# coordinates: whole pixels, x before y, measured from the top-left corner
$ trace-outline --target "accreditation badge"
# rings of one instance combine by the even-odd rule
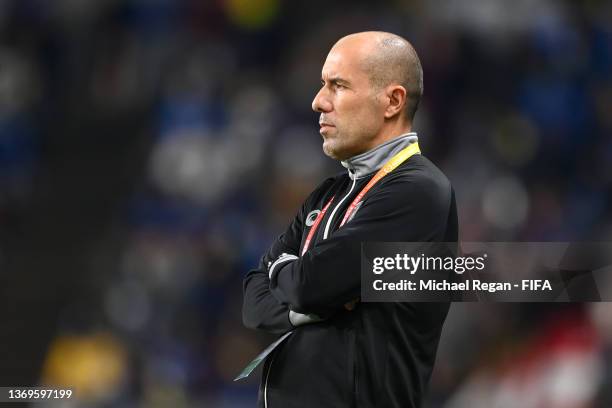
[[[271,344],[251,361],[233,381],[237,381],[244,378],[248,377],[261,362],[277,347],[288,337],[293,333],[293,331],[289,331],[282,336],[273,343]]]

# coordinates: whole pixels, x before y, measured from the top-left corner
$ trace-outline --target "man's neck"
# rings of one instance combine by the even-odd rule
[[[418,142],[418,135],[414,132],[409,132],[388,140],[365,152],[354,156],[341,162],[344,167],[348,169],[350,179],[357,179],[365,176],[381,168],[392,156],[411,144]]]
[[[389,141],[398,137],[412,132],[412,128],[411,124],[404,124],[396,123],[396,124],[388,126],[382,129],[380,133],[375,137],[367,148],[362,152],[360,154],[371,150]]]

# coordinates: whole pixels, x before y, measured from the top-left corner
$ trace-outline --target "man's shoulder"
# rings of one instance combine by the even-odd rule
[[[451,187],[451,183],[444,173],[432,162],[426,157],[419,154],[412,157],[397,168],[389,177],[389,181],[407,189],[421,188],[436,189],[442,191],[450,191]]]
[[[415,155],[401,165],[390,174],[382,180],[378,193],[387,196],[393,197],[392,202],[398,206],[416,206],[419,208],[426,208],[433,211],[446,211],[449,207],[454,199],[453,189],[449,180],[446,176],[437,166],[424,156],[420,155]]]

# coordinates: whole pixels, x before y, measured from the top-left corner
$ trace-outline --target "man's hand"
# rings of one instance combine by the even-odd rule
[[[326,319],[320,317],[315,314],[302,314],[289,310],[289,319],[292,325],[296,327],[306,324],[317,323],[326,320]],[[360,298],[358,298],[344,304],[344,308],[348,311],[354,310],[359,302]]]

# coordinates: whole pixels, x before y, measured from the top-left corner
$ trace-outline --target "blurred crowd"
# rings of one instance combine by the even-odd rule
[[[71,385],[79,397],[64,407],[254,407],[258,378],[236,383],[231,380],[272,338],[243,328],[241,322],[241,279],[292,218],[305,196],[325,177],[344,169],[322,154],[316,114],[309,108],[320,83],[320,70],[330,45],[346,33],[375,29],[398,33],[413,42],[424,67],[425,92],[415,123],[423,151],[448,175],[457,193],[462,241],[612,241],[612,3],[601,0],[579,2],[543,0],[388,1],[186,0],[4,0],[0,2],[0,274],[7,317],[0,339],[4,352],[0,385]],[[612,407],[612,306],[603,303],[552,305],[520,304],[453,304],[445,329],[426,407]]]

